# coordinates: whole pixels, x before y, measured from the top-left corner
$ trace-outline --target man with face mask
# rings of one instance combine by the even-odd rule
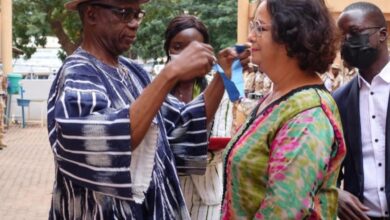
[[[378,7],[370,3],[358,2],[350,5],[342,12],[337,22],[339,28],[343,35],[341,47],[341,55],[347,64],[358,69],[358,73],[348,84],[335,91],[334,97],[339,107],[342,120],[347,148],[347,153],[339,179],[343,181],[343,189],[339,189],[339,207],[338,214],[341,219],[389,219],[390,199],[390,113],[389,109],[390,73],[389,53],[387,46],[388,33],[384,16]]]

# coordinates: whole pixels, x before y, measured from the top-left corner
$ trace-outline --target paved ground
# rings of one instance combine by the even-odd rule
[[[54,177],[54,169],[53,158],[48,141],[46,128],[38,125],[29,125],[23,129],[18,126],[13,126],[6,132],[5,137],[6,148],[0,151],[0,220],[36,220],[47,219],[50,206],[51,193]]]

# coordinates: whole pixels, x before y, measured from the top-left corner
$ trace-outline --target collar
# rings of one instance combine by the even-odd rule
[[[390,84],[390,60],[381,71],[381,72],[377,75],[381,78],[388,84]]]
[[[365,83],[367,86],[368,82],[366,82],[364,78],[360,75],[359,70],[358,73],[358,84],[359,88],[361,88],[363,83]]]
[[[382,80],[388,84],[390,84],[390,60],[379,73],[379,74],[374,77],[374,79],[378,77],[382,79]],[[362,85],[362,83],[364,83],[368,86],[370,86],[370,85],[360,74],[358,70],[358,84],[360,89]]]

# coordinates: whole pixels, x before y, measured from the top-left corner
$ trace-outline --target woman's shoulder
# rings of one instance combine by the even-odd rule
[[[322,123],[327,123],[330,121],[336,122],[336,124],[340,125],[340,117],[337,105],[331,94],[325,89],[320,87],[312,87],[298,92],[292,96],[290,100],[288,100],[291,106],[295,106],[296,110],[295,111],[296,115],[300,115],[302,117],[308,116],[313,116],[317,122]]]
[[[320,111],[324,111],[324,109],[333,113],[337,113],[337,106],[330,93],[326,89],[323,85],[317,85],[313,86],[307,86],[296,89],[292,91],[288,94],[280,99],[279,106],[273,110],[279,112],[281,117],[285,121],[290,119],[301,113],[311,109],[317,109]]]
[[[321,102],[322,96],[326,96],[326,94],[330,94],[323,85],[314,85],[312,86],[306,86],[295,89],[291,91],[279,100],[279,108],[286,112],[292,112],[298,113],[305,110],[321,106]]]
[[[297,108],[301,108],[303,110],[317,106],[326,105],[332,106],[336,106],[336,104],[330,92],[326,89],[324,85],[314,85],[310,86],[305,86],[294,90],[290,92],[290,95],[285,99],[286,103],[287,103],[293,107]]]

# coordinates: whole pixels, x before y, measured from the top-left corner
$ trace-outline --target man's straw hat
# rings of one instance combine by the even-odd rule
[[[76,11],[79,4],[90,1],[93,1],[91,0],[72,0],[68,2],[64,5],[66,9],[74,11]],[[139,0],[137,1],[141,4],[146,3],[150,0]],[[129,1],[133,1],[135,0],[131,0]]]

